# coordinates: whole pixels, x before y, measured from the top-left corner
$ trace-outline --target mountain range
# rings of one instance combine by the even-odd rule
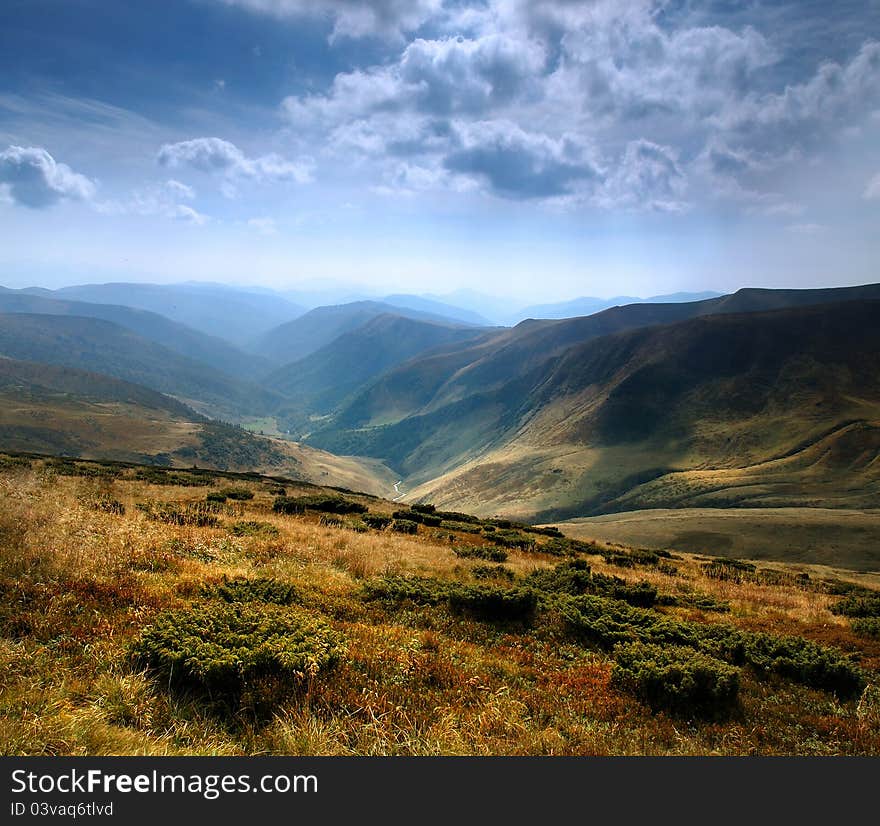
[[[536,315],[510,328],[493,326],[479,313],[434,297],[396,295],[310,309],[274,295],[215,285],[104,285],[49,290],[0,290],[0,447],[99,456],[158,457],[156,461],[270,468],[312,457],[306,464],[386,494],[396,479],[395,495],[476,513],[548,521],[643,508],[720,507],[870,507],[880,491],[880,285],[814,290],[743,289],[729,295],[680,294],[622,303],[584,315],[553,319],[553,313],[591,309],[594,298],[529,308]]]

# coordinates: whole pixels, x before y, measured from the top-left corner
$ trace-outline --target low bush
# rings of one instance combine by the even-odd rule
[[[285,496],[277,496],[273,503],[273,511],[280,514],[288,515],[305,514],[305,505],[298,499]]]
[[[249,536],[276,537],[281,533],[275,525],[265,522],[253,520],[244,520],[235,522],[227,526],[228,531],[236,536]]]
[[[430,513],[421,512],[414,508],[406,511],[398,510],[393,513],[392,517],[397,520],[411,521],[433,527],[439,527],[442,522],[441,518]]]
[[[228,487],[230,488],[225,488],[220,491],[226,498],[239,501],[248,501],[254,499],[254,493],[249,489],[242,487]]]
[[[841,697],[848,697],[859,691],[864,684],[864,675],[856,663],[837,649],[818,645],[800,637],[781,637],[739,630],[729,626],[672,620],[655,611],[630,606],[619,600],[590,595],[560,598],[555,604],[574,635],[608,649],[620,643],[640,642],[655,645],[681,645],[690,647],[737,665],[749,665],[759,674],[777,674],[805,685],[833,692]]]
[[[880,617],[880,592],[866,591],[859,591],[848,595],[842,600],[831,606],[832,613],[853,618],[861,618]]]
[[[206,501],[214,503],[221,504],[225,503],[227,499],[226,493],[219,491],[213,491],[206,494]]]
[[[214,527],[219,524],[219,520],[211,507],[211,503],[200,502],[190,503],[184,506],[173,503],[161,503],[150,502],[146,503],[137,503],[136,507],[143,512],[149,519],[179,526]]]
[[[538,605],[536,592],[527,588],[503,588],[480,585],[468,585],[421,577],[387,576],[380,579],[368,581],[362,588],[362,597],[367,600],[379,600],[391,604],[409,601],[422,605],[447,605],[453,612],[467,614],[485,621],[525,621],[531,619]]]
[[[498,548],[476,546],[476,547],[453,548],[453,553],[460,558],[476,558],[498,563],[505,562],[508,558],[508,554],[505,550]]]
[[[162,614],[140,634],[131,649],[135,663],[152,671],[164,684],[203,693],[233,709],[241,704],[257,710],[267,710],[301,686],[307,680],[332,667],[344,654],[338,635],[320,618],[300,610],[258,603],[214,603]]]
[[[364,513],[361,518],[364,523],[369,527],[378,530],[383,530],[391,524],[392,518],[384,515],[369,513]]]
[[[736,705],[739,687],[739,674],[738,669],[704,653],[687,647],[654,645],[642,643],[631,643],[617,646],[614,650],[614,664],[612,672],[612,683],[636,696],[654,709],[665,709],[678,715],[717,716],[726,712]]]
[[[155,468],[140,468],[135,471],[134,479],[156,485],[177,486],[202,487],[214,484],[214,479],[209,475],[204,475],[182,471],[174,471]]]
[[[413,521],[405,519],[394,519],[391,524],[391,530],[399,533],[408,534],[417,534],[418,530],[418,524]]]
[[[854,632],[860,635],[876,639],[880,639],[880,617],[866,617],[864,618],[856,618],[852,620],[851,625]]]
[[[475,565],[470,570],[471,575],[477,579],[481,579],[498,580],[510,582],[514,581],[515,577],[514,572],[502,565]]]
[[[342,497],[329,495],[315,495],[292,498],[282,497],[275,499],[276,503],[281,499],[289,503],[294,503],[304,509],[300,511],[283,511],[286,512],[302,512],[306,510],[310,510],[341,515],[350,514],[361,514],[367,512],[367,507],[361,504]]]
[[[589,565],[583,560],[574,560],[549,568],[539,569],[531,573],[526,580],[527,585],[541,591],[575,596],[585,594],[593,594],[623,601],[635,606],[650,607],[657,601],[657,592],[655,587],[647,583],[630,584],[621,578],[592,573]]]
[[[432,504],[415,504],[411,506],[411,510],[418,513],[427,514],[434,514],[437,508]]]
[[[534,539],[518,531],[504,530],[496,530],[495,532],[485,535],[487,539],[497,545],[507,548],[519,550],[525,552],[532,552],[538,550]]]
[[[446,530],[451,530],[471,534],[478,534],[482,531],[479,526],[471,524],[445,520],[440,522],[440,527]]]
[[[229,603],[260,602],[282,605],[290,605],[298,600],[298,593],[293,586],[270,577],[264,577],[252,579],[241,577],[230,578],[224,577],[223,582],[204,586],[201,593],[204,597],[219,599]]]

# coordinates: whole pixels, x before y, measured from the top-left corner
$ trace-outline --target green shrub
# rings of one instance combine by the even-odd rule
[[[394,519],[391,524],[391,530],[397,532],[405,534],[416,534],[418,531],[418,526],[416,522],[405,519]]]
[[[215,602],[185,610],[167,612],[159,616],[140,635],[131,648],[136,665],[148,668],[165,684],[208,694],[213,699],[234,708],[240,704],[263,710],[272,706],[311,678],[333,666],[344,654],[337,634],[321,619],[304,611],[267,604]]]
[[[149,502],[147,503],[137,503],[136,507],[152,520],[181,526],[214,527],[219,524],[219,520],[214,514],[213,503],[199,502],[191,503],[181,506],[174,503],[161,503]]]
[[[135,471],[135,479],[157,485],[180,486],[200,487],[212,485],[215,480],[209,475],[204,475],[180,471],[174,471],[155,468],[140,468]]]
[[[866,591],[859,591],[848,595],[842,600],[831,606],[831,612],[839,615],[856,618],[880,617],[880,592]]]
[[[207,585],[202,588],[202,595],[208,598],[217,598],[229,603],[258,602],[270,603],[280,605],[289,605],[299,600],[298,593],[293,586],[270,577],[263,577],[251,579],[244,577],[224,578],[222,583]]]
[[[365,513],[361,518],[364,523],[369,527],[378,530],[383,530],[391,524],[392,518],[384,515],[368,513]]]
[[[287,512],[302,512],[307,509],[322,512],[342,515],[349,514],[361,514],[367,512],[366,506],[339,496],[327,495],[315,495],[292,498],[282,497],[285,501],[298,504],[303,510],[299,511],[283,511]]]
[[[736,703],[739,687],[739,674],[737,669],[704,653],[686,647],[653,645],[641,643],[621,644],[614,649],[613,684],[633,694],[655,709],[663,708],[679,715],[715,716],[730,710]]]
[[[592,573],[589,565],[583,560],[579,559],[557,565],[553,568],[538,569],[530,574],[526,581],[527,585],[541,591],[552,593],[574,595],[593,594],[623,601],[635,606],[650,607],[657,601],[657,592],[655,587],[647,583],[630,584],[621,578]]]
[[[422,605],[447,605],[453,612],[464,613],[485,621],[523,621],[531,618],[537,606],[537,596],[531,589],[519,588],[502,588],[480,585],[468,585],[421,577],[387,576],[379,579],[369,581],[363,585],[362,596],[365,600],[379,600],[389,603],[411,602]]]
[[[537,606],[537,596],[533,590],[522,588],[500,588],[480,585],[472,586],[459,585],[450,589],[448,595],[448,602],[450,609],[456,612],[470,614],[481,619],[491,621],[528,621],[533,615]]]
[[[512,549],[516,549],[525,552],[530,552],[538,550],[534,539],[518,531],[502,530],[498,530],[485,536],[487,539],[497,545]]]
[[[236,536],[250,536],[277,537],[281,531],[273,524],[254,520],[244,520],[235,522],[227,526],[228,531]]]
[[[221,504],[225,503],[227,499],[226,493],[220,491],[216,492],[210,492],[206,494],[206,501]]]
[[[475,565],[470,570],[471,575],[477,579],[481,579],[500,580],[510,582],[514,581],[515,577],[514,572],[502,565]]]
[[[246,501],[254,499],[254,493],[249,489],[242,487],[230,487],[222,490],[221,492],[226,498],[239,501]]]
[[[283,496],[278,496],[273,503],[273,511],[277,513],[286,515],[305,514],[305,507],[299,499]]]
[[[400,520],[411,521],[433,527],[439,527],[442,522],[441,518],[432,514],[419,511],[414,508],[413,509],[404,511],[402,510],[395,511],[392,515],[393,519]]]
[[[267,487],[267,491],[270,495],[277,496],[286,496],[287,492],[286,488],[281,485],[276,485]]]
[[[459,512],[439,511],[435,511],[435,515],[445,521],[464,523],[475,525],[479,525],[482,521],[477,517],[468,514]]]
[[[454,548],[453,551],[456,556],[460,558],[476,558],[494,562],[505,562],[508,558],[508,553],[504,550],[499,548],[483,547],[476,547]]]
[[[880,639],[880,617],[866,617],[864,618],[856,618],[852,620],[851,625],[854,632],[860,635],[876,639]]]
[[[427,514],[434,514],[437,508],[432,504],[415,504],[411,506],[411,510],[418,513]]]
[[[470,534],[479,534],[481,531],[481,527],[471,524],[444,520],[440,522],[440,527],[446,530],[452,530]]]

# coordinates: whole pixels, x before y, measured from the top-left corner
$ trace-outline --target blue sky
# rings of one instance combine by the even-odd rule
[[[121,3],[104,0],[5,0],[0,11],[0,264],[7,287],[121,280],[168,282],[193,279],[288,287],[327,278],[381,291],[445,292],[464,287],[531,300],[763,286],[841,285],[876,281],[880,245],[880,0],[838,3],[705,0],[481,0],[186,0]]]

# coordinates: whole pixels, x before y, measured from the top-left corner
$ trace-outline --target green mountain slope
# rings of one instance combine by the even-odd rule
[[[343,334],[321,349],[270,374],[262,384],[291,398],[296,403],[281,417],[288,429],[306,425],[309,415],[326,415],[348,396],[382,373],[424,352],[441,346],[472,340],[483,333],[479,328],[422,321],[384,313],[354,330]]]
[[[280,397],[269,391],[227,376],[205,364],[183,357],[116,324],[99,319],[52,315],[2,314],[0,318],[0,355],[21,360],[35,361],[99,373],[143,385],[181,399],[199,411],[221,418],[229,418],[245,413],[266,411],[280,404]]]
[[[280,363],[291,363],[317,351],[345,333],[353,331],[381,315],[391,314],[419,320],[446,323],[461,323],[442,316],[374,301],[358,301],[340,305],[318,307],[298,318],[275,328],[262,336],[255,346],[255,351],[267,358]]]

